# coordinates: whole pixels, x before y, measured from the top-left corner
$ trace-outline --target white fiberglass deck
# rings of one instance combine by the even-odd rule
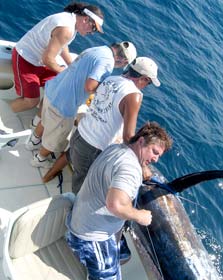
[[[7,217],[9,213],[27,205],[32,203],[54,195],[59,194],[58,183],[58,177],[46,184],[42,184],[42,177],[45,173],[46,169],[31,167],[30,162],[33,155],[32,152],[25,149],[25,143],[28,139],[31,131],[28,131],[30,122],[37,110],[31,110],[16,114],[11,111],[8,105],[8,100],[15,98],[14,89],[0,90],[0,129],[8,133],[14,133],[21,132],[25,135],[19,137],[20,141],[13,147],[4,146],[4,137],[0,135],[0,162],[0,208],[2,208],[0,214],[0,260],[2,257],[2,247],[4,236],[4,231],[7,224]],[[134,280],[132,279],[146,280],[147,278],[137,252],[132,246],[130,237],[127,236],[128,243],[131,249],[132,255],[132,259],[126,264],[122,266],[123,280]],[[67,167],[63,172],[63,192],[71,192],[71,171],[69,167]],[[0,268],[0,280],[6,280],[1,265]]]

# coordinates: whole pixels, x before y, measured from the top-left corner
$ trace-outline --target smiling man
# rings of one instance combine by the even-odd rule
[[[82,263],[87,267],[89,275],[89,279],[106,279],[121,280],[119,253],[119,246],[114,235],[123,227],[125,220],[132,220],[142,225],[146,226],[151,223],[152,216],[150,211],[142,209],[137,209],[132,206],[132,202],[136,196],[139,188],[142,183],[142,167],[153,162],[157,162],[160,156],[170,148],[173,142],[164,129],[154,122],[148,122],[130,139],[129,144],[117,144],[111,145],[100,154],[91,166],[80,191],[75,200],[71,218],[68,226],[69,230],[67,237],[67,242],[73,251],[79,258]]]

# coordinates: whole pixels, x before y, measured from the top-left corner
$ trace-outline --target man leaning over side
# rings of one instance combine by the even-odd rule
[[[14,112],[18,112],[27,110],[37,106],[40,100],[40,87],[44,86],[46,81],[53,78],[58,73],[64,70],[64,66],[59,65],[56,59],[57,55],[60,55],[68,65],[73,61],[68,46],[75,38],[77,33],[83,36],[90,34],[92,34],[97,31],[102,32],[103,19],[104,17],[102,12],[98,7],[85,3],[75,3],[75,2],[66,6],[63,12],[51,15],[43,19],[27,32],[17,43],[12,53],[12,61],[16,92],[19,97],[11,102],[11,107]],[[40,119],[37,117],[33,120],[37,122],[32,124],[36,126]]]
[[[45,93],[43,103],[43,107],[41,117],[41,121],[33,133],[27,146],[27,149],[32,150],[36,149],[42,143],[39,152],[35,154],[31,164],[36,167],[50,167],[52,163],[46,158],[53,152],[63,152],[67,144],[66,139],[70,132],[73,126],[78,107],[85,103],[90,94],[94,93],[98,86],[106,77],[110,75],[114,67],[123,67],[132,62],[136,56],[136,51],[135,47],[132,43],[124,41],[120,43],[116,43],[110,46],[103,46],[90,48],[81,53],[73,63],[69,65],[69,67],[63,71],[54,78],[46,83]]]
[[[145,57],[137,57],[121,76],[110,76],[103,81],[97,89],[95,96],[90,106],[85,115],[80,121],[77,129],[71,138],[70,143],[70,149],[56,161],[52,168],[46,174],[43,179],[45,181],[52,179],[67,162],[71,162],[73,169],[72,190],[75,194],[79,191],[84,180],[87,174],[88,169],[97,156],[109,145],[114,142],[118,131],[125,143],[128,143],[129,139],[135,134],[138,113],[142,102],[143,94],[141,90],[152,83],[156,86],[161,85],[157,77],[158,73],[158,69],[157,65],[152,59]]]
[[[133,220],[141,225],[148,226],[151,222],[152,216],[150,211],[143,209],[137,209],[133,207],[132,202],[136,196],[139,188],[142,183],[142,166],[158,161],[159,157],[171,147],[172,141],[164,129],[154,122],[148,122],[131,138],[128,144],[115,144],[108,147],[98,156],[91,166],[84,182],[76,197],[71,215],[67,225],[69,229],[67,235],[67,241],[73,252],[87,268],[89,274],[88,279],[103,279],[122,280],[121,276],[119,254],[119,247],[115,235],[123,227],[125,220]]]

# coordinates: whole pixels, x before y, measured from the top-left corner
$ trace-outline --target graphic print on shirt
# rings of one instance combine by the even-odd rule
[[[105,123],[107,123],[107,119],[103,118],[103,114],[107,114],[108,112],[112,110],[113,102],[113,98],[114,94],[116,94],[118,90],[118,87],[116,83],[110,80],[102,82],[102,83],[97,90],[91,106],[90,106],[89,110],[92,116],[93,117],[98,121]]]

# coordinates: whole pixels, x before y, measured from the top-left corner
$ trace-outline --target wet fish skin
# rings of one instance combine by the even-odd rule
[[[147,209],[151,211],[153,217],[151,225],[148,228],[165,280],[219,280],[221,279],[209,257],[207,252],[202,244],[200,239],[196,233],[182,204],[176,196],[163,189],[158,188],[156,185],[152,184],[151,186],[142,186],[139,193],[138,202],[139,207]],[[148,240],[148,234],[146,228],[141,226],[134,227],[135,234],[138,236],[144,235],[144,240]],[[144,247],[149,245],[144,243]]]

